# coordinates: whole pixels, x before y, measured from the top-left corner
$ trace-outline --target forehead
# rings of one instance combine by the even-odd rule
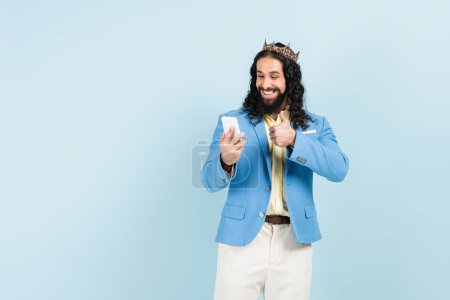
[[[258,72],[267,73],[273,72],[277,72],[281,74],[283,73],[283,68],[282,64],[278,59],[269,56],[265,57],[259,58],[256,64],[256,68]]]

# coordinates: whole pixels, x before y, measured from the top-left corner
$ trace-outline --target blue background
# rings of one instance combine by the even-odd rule
[[[259,1],[210,1],[76,1],[1,1],[0,11],[0,299],[213,299],[217,248],[214,237],[227,191],[211,194],[196,186],[198,145],[210,141],[219,114],[240,106],[248,88],[250,64],[265,40],[288,42],[300,53],[308,109],[327,117],[351,162],[347,179],[338,185],[316,176],[315,195],[323,239],[315,244],[311,299],[449,299],[450,256],[448,172],[450,164],[448,75],[450,71],[450,25],[447,1],[329,1]]]

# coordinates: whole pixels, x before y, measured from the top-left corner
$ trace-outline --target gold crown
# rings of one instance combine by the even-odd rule
[[[297,62],[298,57],[299,55],[299,51],[296,53],[295,54],[291,48],[290,49],[290,44],[289,42],[287,46],[281,47],[277,46],[274,41],[272,44],[267,44],[265,39],[263,49],[261,50],[273,51],[278,53],[291,60],[295,62]]]

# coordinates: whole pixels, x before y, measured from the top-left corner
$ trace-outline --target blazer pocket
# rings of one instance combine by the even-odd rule
[[[317,212],[316,214],[316,209],[314,205],[309,205],[304,208],[305,210],[305,214],[306,218],[311,218],[315,216],[316,216]]]
[[[301,131],[301,133],[305,135],[312,134],[316,134],[317,131],[318,130],[315,129],[311,130]]]
[[[241,220],[244,218],[245,214],[245,207],[241,207],[228,204],[225,204],[223,209],[222,212],[222,216],[231,218],[239,220]]]

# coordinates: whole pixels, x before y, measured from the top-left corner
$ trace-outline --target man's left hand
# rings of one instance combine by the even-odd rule
[[[281,119],[280,124],[269,127],[269,134],[270,138],[276,146],[283,147],[291,146],[293,147],[295,142],[296,134],[296,130],[290,127],[290,123],[285,117],[283,112],[279,112],[279,118]]]

